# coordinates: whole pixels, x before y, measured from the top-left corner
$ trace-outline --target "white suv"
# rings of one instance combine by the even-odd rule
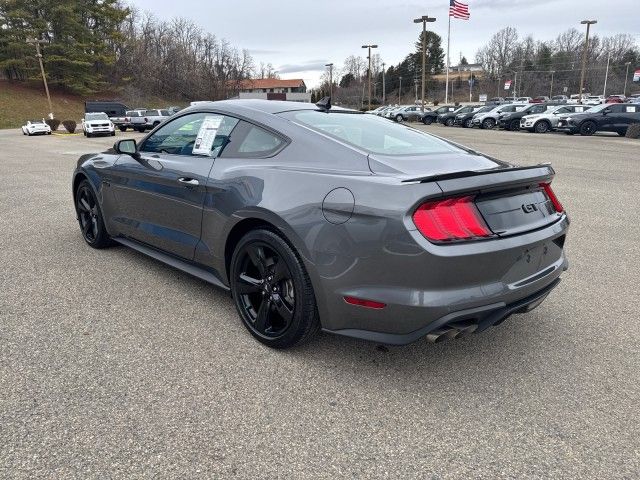
[[[85,113],[85,115],[81,122],[84,136],[91,137],[95,135],[108,135],[115,136],[115,126],[108,117],[106,113]]]

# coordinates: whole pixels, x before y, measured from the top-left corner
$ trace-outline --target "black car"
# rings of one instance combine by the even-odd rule
[[[437,118],[438,123],[440,123],[446,126],[454,126],[457,115],[462,114],[466,114],[471,113],[477,110],[480,106],[465,106],[453,111],[448,111],[444,113],[439,115]]]
[[[530,115],[543,113],[550,107],[558,105],[558,103],[552,102],[540,104],[532,104],[525,108],[518,111],[501,114],[498,121],[498,127],[507,130],[516,131],[520,129],[520,119],[526,115]]]
[[[453,112],[457,111],[461,107],[452,105],[446,105],[438,108],[432,111],[425,112],[422,118],[422,122],[426,125],[430,125],[432,123],[437,121],[439,115],[444,114],[449,112]]]
[[[488,112],[494,109],[496,105],[487,105],[479,108],[475,107],[470,111],[462,111],[466,109],[462,109],[456,113],[454,121],[454,125],[458,125],[467,128],[472,128],[472,119],[475,114]]]
[[[564,131],[568,134],[572,134],[579,133],[585,136],[592,135],[599,131],[615,132],[621,136],[625,136],[628,126],[635,123],[640,123],[640,105],[634,104],[603,104],[594,107],[583,113],[569,115],[563,118],[559,119],[557,130]]]

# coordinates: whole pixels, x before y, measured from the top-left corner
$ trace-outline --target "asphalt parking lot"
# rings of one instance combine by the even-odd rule
[[[640,474],[640,222],[640,142],[615,136],[586,137],[472,130],[435,126],[420,127],[502,159],[526,165],[550,161],[558,173],[553,187],[573,220],[567,242],[570,268],[560,285],[541,307],[478,335],[434,345],[423,341],[404,347],[383,348],[375,344],[327,335],[292,351],[272,351],[253,340],[240,323],[229,296],[202,282],[121,246],[98,252],[86,246],[80,235],[71,200],[70,176],[78,155],[111,146],[114,139],[55,136],[25,137],[16,130],[0,130],[0,478],[503,478],[637,478]]]

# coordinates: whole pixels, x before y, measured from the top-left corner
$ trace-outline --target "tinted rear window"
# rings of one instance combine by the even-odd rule
[[[456,147],[444,141],[415,129],[400,124],[394,123],[376,116],[362,114],[340,113],[326,113],[318,111],[306,110],[281,113],[281,115],[295,122],[336,139],[369,152],[385,155],[415,155],[454,152],[460,151]]]

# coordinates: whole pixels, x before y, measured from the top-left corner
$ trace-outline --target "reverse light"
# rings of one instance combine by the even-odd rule
[[[540,185],[544,190],[549,199],[552,203],[557,213],[562,213],[564,210],[563,206],[557,198],[551,187],[551,183],[541,183]]]
[[[413,215],[413,221],[420,232],[429,240],[435,242],[442,242],[464,240],[471,240],[489,237],[493,234],[486,224],[475,204],[473,196],[460,197],[428,202],[420,205]]]
[[[386,307],[385,303],[364,299],[359,298],[350,296],[345,296],[344,299],[345,302],[351,305],[359,306],[368,308],[379,309]]]

